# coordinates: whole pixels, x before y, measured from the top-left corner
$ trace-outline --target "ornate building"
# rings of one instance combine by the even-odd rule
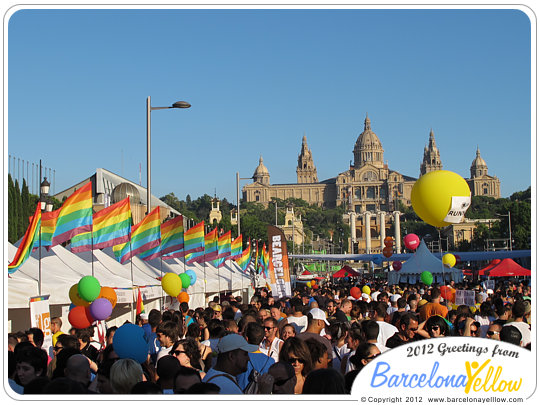
[[[478,195],[483,196],[487,196],[496,198],[500,198],[500,180],[495,176],[488,175],[488,168],[486,163],[480,155],[480,151],[477,146],[476,156],[471,165],[470,172],[471,177],[466,180],[473,196]]]
[[[366,115],[363,132],[358,136],[353,151],[354,161],[347,170],[330,179],[318,181],[317,172],[312,153],[307,144],[307,139],[304,134],[296,171],[298,183],[286,184],[270,184],[270,175],[261,156],[253,177],[253,183],[242,187],[244,201],[261,203],[266,206],[275,198],[283,200],[290,198],[300,198],[311,204],[328,207],[343,206],[350,213],[344,216],[344,221],[351,226],[350,251],[370,253],[380,253],[384,247],[384,238],[386,234],[392,234],[397,237],[396,247],[399,252],[399,201],[407,206],[411,205],[410,197],[412,188],[417,179],[391,169],[384,160],[384,151],[381,141],[372,129],[370,118]],[[477,155],[470,168],[471,178],[466,180],[470,187],[472,195],[484,195],[500,198],[500,182],[498,178],[487,174],[487,166],[477,149]],[[443,169],[440,153],[435,141],[434,132],[430,130],[428,145],[424,149],[423,159],[420,168],[420,176],[432,171]]]

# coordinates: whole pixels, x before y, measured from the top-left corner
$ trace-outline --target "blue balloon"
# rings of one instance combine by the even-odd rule
[[[190,280],[190,285],[194,285],[197,279],[197,275],[196,274],[193,270],[189,269],[185,271],[185,275],[186,274],[189,276]]]
[[[71,303],[69,309],[70,312],[73,308],[75,308],[76,305],[72,303]]]
[[[117,329],[113,337],[113,344],[114,350],[119,357],[120,358],[129,358],[141,363],[146,361],[148,353],[148,344],[144,337],[144,330],[140,327],[134,324],[126,323]]]

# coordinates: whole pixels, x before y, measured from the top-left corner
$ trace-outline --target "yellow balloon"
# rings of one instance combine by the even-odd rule
[[[177,274],[173,273],[168,273],[163,276],[161,281],[162,287],[166,294],[173,297],[177,297],[180,293],[182,289],[182,282],[180,278]]]
[[[362,293],[369,294],[367,295],[371,294],[371,290],[369,286],[365,285],[367,286],[363,286],[362,289]]]
[[[453,172],[444,170],[437,170],[426,174],[419,178],[415,183],[411,192],[411,203],[416,214],[425,222],[435,227],[442,227],[452,224],[443,220],[451,209],[452,197],[470,197],[471,193],[467,182],[459,175]]]
[[[311,288],[311,281],[308,281],[306,284],[307,287],[310,288]]]
[[[69,291],[69,297],[72,303],[76,306],[82,306],[86,307],[90,305],[90,302],[86,301],[80,297],[79,293],[78,292],[78,283],[72,286]]]
[[[456,259],[454,255],[450,253],[446,253],[448,254],[443,255],[442,260],[443,264],[450,268],[454,266],[456,263]]]

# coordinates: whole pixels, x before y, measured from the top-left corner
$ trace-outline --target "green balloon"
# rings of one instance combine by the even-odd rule
[[[189,287],[191,283],[191,279],[188,274],[183,273],[179,275],[179,276],[182,282],[182,288],[187,288]]]
[[[93,301],[99,297],[101,291],[101,287],[99,281],[95,277],[91,276],[84,276],[79,282],[77,287],[79,296],[84,300],[89,302]]]
[[[432,284],[433,280],[433,274],[428,271],[424,271],[423,273],[422,271],[420,278],[423,283],[428,286]]]

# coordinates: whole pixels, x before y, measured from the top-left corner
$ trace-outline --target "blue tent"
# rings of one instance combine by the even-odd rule
[[[414,284],[420,280],[420,274],[425,271],[430,271],[433,275],[434,283],[438,283],[442,284],[445,280],[452,280],[459,283],[463,278],[463,274],[461,270],[447,267],[443,265],[442,261],[429,251],[423,239],[415,253],[405,262],[404,262],[400,271],[392,271],[388,273],[388,281],[391,286],[400,282]]]

